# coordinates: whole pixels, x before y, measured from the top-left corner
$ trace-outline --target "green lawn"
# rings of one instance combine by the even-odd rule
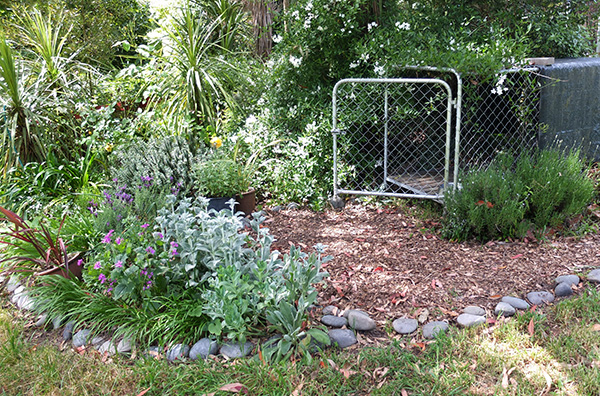
[[[304,360],[272,366],[263,365],[257,358],[225,362],[216,361],[169,364],[165,360],[137,359],[104,359],[96,353],[77,354],[68,347],[61,352],[57,346],[32,337],[32,331],[23,331],[26,322],[7,309],[0,312],[0,390],[3,395],[139,395],[172,395],[233,394],[218,388],[231,384],[242,384],[248,395],[465,395],[598,395],[600,391],[600,293],[594,288],[588,288],[581,296],[560,302],[542,312],[528,312],[494,325],[464,330],[454,329],[429,344],[413,343],[410,338],[395,339],[387,347],[354,349],[350,351],[328,351],[310,361]]]

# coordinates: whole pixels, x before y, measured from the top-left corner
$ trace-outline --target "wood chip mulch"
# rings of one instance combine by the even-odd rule
[[[524,298],[527,292],[544,290],[553,291],[555,278],[560,275],[574,273],[584,277],[590,269],[600,267],[600,235],[592,234],[581,237],[560,237],[545,241],[529,243],[523,241],[479,243],[475,241],[458,243],[442,239],[439,235],[439,224],[429,220],[423,220],[411,214],[407,208],[376,208],[353,204],[339,211],[314,212],[306,209],[271,211],[267,210],[266,226],[277,239],[274,248],[286,253],[292,243],[311,253],[318,242],[327,245],[326,252],[334,258],[323,267],[330,275],[319,291],[319,303],[324,306],[332,304],[342,309],[351,308],[364,310],[382,326],[401,316],[416,317],[426,309],[429,313],[429,320],[452,319],[466,306],[478,305],[493,313],[494,307],[502,296],[509,295]]]

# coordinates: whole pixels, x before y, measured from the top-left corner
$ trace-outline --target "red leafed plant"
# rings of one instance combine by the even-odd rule
[[[59,236],[64,223],[64,217],[61,222],[55,237],[44,225],[40,225],[40,229],[32,228],[19,216],[13,212],[1,206],[0,211],[4,217],[0,219],[1,222],[5,222],[12,223],[12,227],[8,226],[8,232],[0,232],[0,243],[12,246],[27,252],[27,250],[21,245],[25,244],[30,245],[38,254],[40,258],[32,257],[27,255],[19,256],[13,256],[2,259],[0,263],[11,261],[16,264],[31,263],[35,268],[24,265],[20,267],[17,265],[7,269],[7,272],[32,272],[35,270],[41,270],[53,267],[67,266],[69,259],[64,241]]]

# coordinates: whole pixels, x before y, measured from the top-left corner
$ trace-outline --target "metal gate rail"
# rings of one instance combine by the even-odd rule
[[[420,198],[440,200],[443,196],[443,190],[448,188],[450,180],[457,181],[458,169],[458,159],[460,135],[460,95],[453,99],[451,86],[445,81],[438,78],[383,78],[381,79],[348,79],[340,80],[334,87],[332,100],[333,106],[333,116],[334,186],[334,197],[344,194]],[[412,176],[404,177],[391,174],[390,144],[389,138],[390,134],[390,88],[397,85],[406,86],[409,92],[412,86],[434,86],[441,87],[447,97],[445,101],[445,130],[443,179],[440,188],[436,188],[436,176],[441,175],[439,171],[430,172],[423,166],[414,169],[416,173],[421,174],[421,184],[415,182]],[[340,188],[338,146],[340,136],[345,134],[349,131],[338,128],[338,104],[340,89],[349,84],[353,87],[357,85],[372,86],[383,86],[383,153],[381,185],[376,188],[364,189]],[[455,118],[456,124],[455,139],[452,143],[452,109],[456,109]],[[427,132],[421,132],[421,136],[416,136],[412,139],[428,139]],[[461,83],[459,75],[454,72],[458,79],[458,89],[461,90]],[[454,159],[451,165],[451,149],[454,145]],[[410,141],[411,136],[406,136],[403,141]],[[400,169],[400,172],[408,172],[408,169]],[[372,113],[370,118],[378,118]],[[393,191],[392,186],[397,187],[397,191]],[[450,176],[451,167],[453,172],[451,180]],[[442,104],[442,98],[436,101]],[[370,121],[375,124],[380,120]],[[433,104],[433,98],[428,101]],[[363,148],[359,146],[358,153]],[[366,128],[370,133],[370,128]]]

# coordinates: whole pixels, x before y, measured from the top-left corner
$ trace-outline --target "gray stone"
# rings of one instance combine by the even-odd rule
[[[539,292],[531,292],[527,294],[527,298],[531,304],[536,305],[541,305],[545,303],[552,303],[554,300],[554,296],[552,293],[545,291],[541,291]]]
[[[415,331],[418,327],[418,322],[416,319],[408,318],[398,318],[391,323],[395,331],[400,334],[409,334]]]
[[[84,346],[87,344],[91,331],[87,329],[82,329],[73,335],[72,340],[73,346],[77,348],[78,347]]]
[[[120,354],[127,353],[131,351],[132,350],[132,346],[131,341],[129,338],[125,337],[118,343],[117,348],[117,352]]]
[[[338,197],[332,197],[329,201],[331,205],[334,209],[343,209],[345,206],[345,202],[342,198]]]
[[[247,342],[242,346],[238,343],[227,343],[221,346],[220,353],[228,358],[239,358],[247,356],[250,354],[254,346],[251,342]]]
[[[460,314],[457,318],[457,323],[462,326],[465,327],[471,327],[479,325],[486,323],[486,319],[484,316],[471,314],[469,313],[462,313],[464,314]]]
[[[65,326],[63,330],[62,336],[65,341],[67,341],[71,339],[73,334],[73,329],[75,325],[75,322],[73,321],[69,321]]]
[[[361,314],[365,316],[369,317],[369,316],[366,312],[359,310],[350,309],[343,312],[343,317],[348,318],[348,317],[350,314],[351,313],[356,313]]]
[[[34,300],[27,295],[23,294],[19,300],[18,299],[17,305],[20,309],[25,310],[31,311],[35,308],[35,304]]]
[[[504,296],[501,301],[509,304],[515,308],[525,310],[530,308],[530,304],[525,301],[525,300],[518,298],[510,296]]]
[[[17,302],[22,295],[20,294],[16,294],[16,293],[12,295],[10,299],[13,304],[17,305]]]
[[[574,285],[578,285],[580,281],[580,280],[579,276],[575,275],[562,275],[558,277],[555,279],[556,284],[565,283],[569,285],[569,286]]]
[[[188,357],[188,356],[190,349],[188,345],[182,344],[176,344],[167,351],[166,355],[166,359],[171,362],[182,359]]]
[[[508,316],[512,316],[516,313],[516,309],[511,305],[508,303],[500,301],[496,306],[494,311],[496,315]]]
[[[338,328],[340,328],[347,325],[348,323],[347,319],[343,317],[341,317],[330,315],[326,315],[321,318],[321,322],[327,326]]]
[[[562,297],[569,296],[573,294],[573,289],[572,291],[571,285],[565,282],[562,282],[557,285],[555,289],[555,295],[558,297]]]
[[[279,205],[273,207],[272,206],[271,211],[276,212],[280,212],[282,209],[283,208]]]
[[[42,313],[38,318],[34,326],[39,328],[45,326],[48,316],[48,314],[46,313]]]
[[[19,295],[25,292],[25,287],[19,284],[13,291],[14,295]]]
[[[340,348],[346,348],[357,343],[356,337],[353,331],[348,329],[331,329],[328,333],[332,345],[336,345]]]
[[[59,316],[54,318],[53,318],[52,322],[53,328],[53,330],[55,330],[61,327],[63,319],[63,318]]]
[[[600,269],[595,269],[590,272],[587,277],[588,281],[596,283],[600,283]]]
[[[104,338],[99,336],[97,336],[93,338],[92,339],[90,342],[91,345],[98,348],[99,346],[105,342]]]
[[[21,286],[21,285],[17,277],[13,276],[11,276],[6,286],[6,290],[9,292],[13,292],[18,288]]]
[[[322,314],[325,315],[336,315],[339,311],[339,310],[336,306],[331,305],[325,306],[322,311]]]
[[[219,347],[217,341],[211,340],[208,338],[203,338],[194,344],[189,352],[190,359],[195,360],[199,358],[206,359],[210,355],[215,355],[219,352]]]
[[[372,330],[376,328],[376,322],[367,315],[360,311],[350,311],[347,317],[348,325],[352,328],[356,330],[363,331],[368,331]]]
[[[442,332],[446,332],[449,327],[448,323],[440,321],[434,321],[428,323],[423,326],[422,330],[424,338],[432,339],[438,334]]]
[[[109,340],[102,343],[98,349],[99,354],[105,354],[105,353],[109,356],[113,355],[117,353],[117,349],[113,342]]]
[[[287,210],[294,210],[299,208],[299,204],[294,202],[292,202],[287,205]]]
[[[478,306],[468,306],[463,309],[463,313],[472,315],[481,316],[486,316],[486,310]]]

